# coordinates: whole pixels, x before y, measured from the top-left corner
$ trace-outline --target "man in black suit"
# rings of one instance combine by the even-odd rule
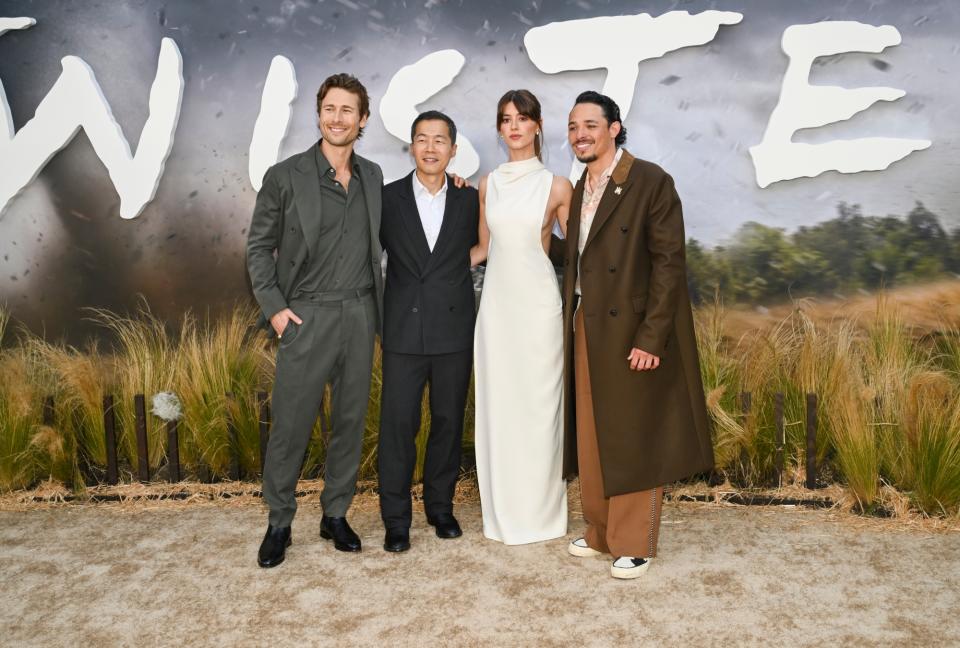
[[[430,384],[431,429],[427,445],[423,479],[426,517],[440,538],[455,538],[463,534],[453,514],[452,499],[459,471],[465,403],[472,369],[475,302],[470,268],[470,248],[477,242],[479,212],[478,191],[469,187],[457,188],[445,171],[456,150],[456,126],[443,112],[427,111],[413,121],[411,153],[417,170],[384,187],[380,241],[388,257],[384,292],[383,375],[378,461],[381,514],[386,530],[384,548],[395,553],[409,549],[409,530],[412,520],[410,488],[416,459],[415,437],[419,429],[424,385]]]

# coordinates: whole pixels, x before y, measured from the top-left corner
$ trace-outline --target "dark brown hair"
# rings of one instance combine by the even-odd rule
[[[334,88],[340,88],[356,95],[359,100],[359,111],[362,118],[369,117],[370,113],[369,107],[370,101],[368,93],[365,87],[355,76],[345,73],[337,73],[326,78],[321,85],[317,93],[317,109],[318,115],[320,114],[322,102],[327,93]],[[362,137],[364,128],[360,128],[358,137]]]
[[[505,109],[508,103],[513,103],[519,114],[527,117],[538,123],[541,134],[534,137],[534,148],[537,158],[542,161],[541,155],[543,132],[541,109],[541,105],[538,99],[528,89],[508,90],[498,102],[497,111],[497,131],[499,132]]]
[[[622,122],[619,107],[613,99],[606,95],[601,94],[595,91],[585,91],[578,96],[575,101],[575,105],[582,103],[592,103],[597,105],[601,108],[605,118],[608,122],[608,126],[614,123],[620,123],[620,130],[615,139],[615,143],[616,147],[621,147],[625,143],[627,135],[627,130]]]

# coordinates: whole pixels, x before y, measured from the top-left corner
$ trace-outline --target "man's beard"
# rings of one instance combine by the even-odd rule
[[[583,157],[576,155],[577,160],[582,163],[587,164],[591,163],[597,160],[598,156],[594,153],[595,154],[589,154]]]

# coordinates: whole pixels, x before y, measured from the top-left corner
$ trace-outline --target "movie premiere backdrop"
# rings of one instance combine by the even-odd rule
[[[0,12],[0,304],[32,330],[78,342],[93,330],[84,319],[84,306],[130,311],[143,294],[156,314],[174,321],[187,309],[217,312],[249,297],[243,249],[257,190],[267,166],[316,143],[315,92],[326,75],[344,70],[358,76],[370,90],[372,116],[356,150],[381,165],[388,181],[410,172],[409,125],[420,110],[438,109],[450,114],[459,126],[459,151],[452,170],[474,182],[507,158],[494,124],[497,100],[507,89],[530,88],[544,108],[545,164],[556,173],[576,178],[581,171],[566,142],[566,116],[579,91],[599,89],[619,101],[628,131],[627,149],[664,167],[674,176],[684,207],[691,279],[697,300],[719,287],[728,301],[761,304],[806,294],[835,294],[918,281],[941,281],[960,272],[958,200],[960,4],[949,0],[634,2],[621,1],[263,0],[200,2],[192,0],[2,1]]]

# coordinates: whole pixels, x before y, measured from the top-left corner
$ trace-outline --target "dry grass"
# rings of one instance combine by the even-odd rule
[[[115,407],[119,426],[118,448],[130,466],[137,466],[137,450],[134,402],[135,394],[146,395],[148,411],[150,397],[159,392],[173,390],[175,386],[177,360],[175,344],[163,321],[154,316],[144,300],[135,316],[122,316],[102,309],[90,309],[91,319],[110,331],[117,343],[112,361],[116,395]],[[146,421],[149,463],[152,472],[158,467],[165,452],[166,438],[163,424],[147,413]]]
[[[784,393],[785,455],[787,478],[803,476],[805,457],[805,393],[818,394],[818,464],[832,466],[859,510],[889,507],[883,484],[897,488],[922,513],[951,516],[960,504],[960,456],[956,453],[960,438],[960,341],[954,321],[960,316],[960,283],[921,289],[936,305],[936,316],[923,310],[919,317],[925,327],[940,321],[938,331],[922,329],[903,304],[916,304],[916,297],[902,292],[874,295],[871,309],[835,304],[833,311],[811,301],[797,302],[778,321],[769,321],[769,314],[754,320],[755,327],[734,337],[743,322],[742,313],[732,315],[718,302],[697,310],[702,369],[709,411],[714,422],[717,464],[738,486],[755,487],[769,483],[776,445],[773,394]],[[745,417],[732,395],[745,390],[753,395],[753,408]]]
[[[109,359],[102,355],[96,345],[92,344],[82,351],[72,347],[53,344],[32,336],[28,341],[31,350],[55,375],[59,384],[58,396],[56,403],[61,418],[70,429],[84,455],[81,460],[90,465],[106,465],[106,450],[103,415],[103,396],[114,391],[112,364]]]
[[[176,353],[177,357],[174,390],[183,404],[183,430],[180,454],[182,464],[199,473],[201,467],[207,467],[216,477],[228,476],[233,452],[239,456],[241,467],[249,474],[256,470],[259,462],[258,443],[259,438],[256,393],[268,377],[263,338],[249,326],[256,318],[256,311],[250,306],[239,306],[224,317],[201,324],[189,313],[183,318]],[[231,421],[237,431],[237,444],[231,445],[229,426]]]
[[[73,493],[60,482],[48,479],[32,489],[0,494],[0,511],[52,510],[67,507],[104,507],[133,513],[149,510],[185,510],[199,506],[234,507],[262,506],[262,499],[257,495],[260,485],[247,482],[227,482],[212,484],[185,482],[179,484],[139,483],[92,487],[81,495]],[[893,512],[890,517],[864,516],[859,510],[855,496],[843,486],[835,484],[812,493],[798,485],[792,484],[773,490],[750,491],[751,495],[799,499],[822,498],[834,502],[828,517],[854,531],[881,531],[893,533],[960,533],[960,516],[928,516],[911,508],[909,498],[889,486],[882,488],[879,497],[887,511]],[[728,483],[713,487],[701,483],[676,485],[669,490],[671,497],[663,506],[677,509],[736,508],[744,506],[729,502],[730,496],[742,493]],[[379,504],[375,481],[361,481],[351,509],[353,513],[378,511]],[[458,482],[454,498],[455,505],[480,503],[475,476],[467,475]],[[302,506],[318,506],[323,480],[301,480],[298,484]],[[578,484],[575,479],[569,486],[569,511],[572,518],[581,518]],[[418,512],[422,505],[422,487],[416,484],[413,488],[414,507]],[[708,497],[710,501],[680,501],[683,495]],[[822,524],[822,517],[810,517],[810,524]],[[111,498],[111,501],[95,501],[92,496]],[[795,509],[790,504],[771,508]]]
[[[945,326],[960,326],[960,281],[954,280],[941,281],[898,288],[883,293],[889,304],[897,307],[904,313],[909,313],[909,323],[916,335],[923,336],[943,331]],[[839,318],[868,324],[876,312],[878,295],[874,293],[858,292],[854,294],[827,299],[807,299],[803,301],[807,314],[817,327],[828,327]],[[795,303],[790,302],[765,307],[751,307],[744,304],[729,308],[725,323],[725,334],[736,339],[752,331],[769,328],[784,320],[795,309]]]
[[[784,394],[784,487],[797,487],[804,482],[806,394],[817,393],[819,428],[817,453],[822,479],[843,485],[843,501],[860,511],[894,511],[898,515],[956,517],[960,497],[960,281],[837,302],[800,301],[780,310],[778,319],[756,313],[746,329],[744,311],[727,309],[720,300],[696,310],[702,373],[713,427],[717,467],[737,489],[759,489],[771,485],[776,451],[774,393]],[[135,392],[149,396],[161,390],[176,392],[183,405],[180,455],[187,479],[226,478],[235,451],[246,476],[254,475],[260,466],[255,391],[268,391],[274,370],[275,346],[248,326],[255,319],[253,309],[240,305],[224,318],[201,320],[187,315],[174,333],[144,306],[130,318],[96,310],[93,318],[108,329],[117,341],[111,353],[53,345],[25,335],[1,351],[0,377],[0,490],[22,489],[49,477],[77,486],[81,472],[99,477],[105,461],[101,405],[102,393],[116,393],[120,428],[121,471],[127,480],[136,461],[132,403]],[[368,480],[376,477],[376,440],[380,425],[381,355],[376,349],[359,478]],[[330,427],[329,392],[303,464],[303,479],[321,477]],[[162,467],[166,435],[161,421],[147,415],[152,474]],[[416,480],[420,478],[430,422],[428,388],[422,404]],[[52,426],[40,425],[40,404],[47,393],[56,396],[57,410]],[[473,397],[469,397],[465,421],[464,448],[468,454],[473,444]],[[751,392],[753,405],[748,415],[741,413],[739,393]],[[236,425],[238,444],[231,446],[229,421]],[[0,311],[0,341],[7,330],[6,316]]]

